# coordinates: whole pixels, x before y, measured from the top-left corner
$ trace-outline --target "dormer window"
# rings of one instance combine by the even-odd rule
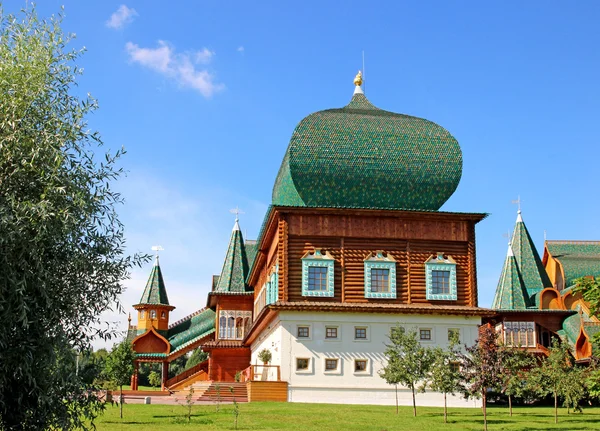
[[[444,253],[438,252],[436,256],[430,256],[425,263],[426,275],[426,296],[427,300],[457,300],[457,295],[456,268],[456,263],[451,256],[444,257]]]
[[[334,297],[334,258],[327,252],[320,249],[315,249],[313,253],[307,252],[302,259],[302,296],[330,297]]]
[[[150,313],[150,318],[152,319],[156,319],[156,310],[151,310]]]
[[[378,251],[370,253],[364,261],[365,287],[365,298],[396,298],[396,261],[392,256],[382,251]]]
[[[163,311],[161,313],[161,319],[166,319],[166,313],[167,312]]]

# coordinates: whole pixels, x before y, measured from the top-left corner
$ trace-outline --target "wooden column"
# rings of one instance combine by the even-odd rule
[[[344,238],[343,236],[340,240],[340,250],[341,256],[340,260],[341,268],[341,302],[345,302],[345,276],[346,268],[345,270],[344,249]]]
[[[166,390],[166,383],[168,379],[168,377],[169,363],[165,361],[165,362],[162,363],[162,375],[161,390]]]
[[[406,243],[407,269],[407,303],[410,304],[412,303],[411,296],[411,260],[410,247],[410,243],[408,240]]]
[[[139,363],[138,361],[134,361],[134,371],[131,377],[131,383],[130,381],[131,390],[138,390],[138,379],[139,367]]]
[[[468,276],[469,288],[469,305],[473,307],[477,306],[478,299],[477,292],[476,260],[475,237],[475,224],[472,222],[470,222],[468,237],[468,255],[469,263],[468,268],[469,272]]]

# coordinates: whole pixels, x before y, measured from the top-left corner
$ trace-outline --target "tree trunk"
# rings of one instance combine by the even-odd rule
[[[555,420],[555,424],[559,423],[558,422],[557,404],[557,393],[555,390],[554,395],[554,402]]]
[[[487,422],[487,415],[486,408],[487,398],[486,389],[483,389],[482,392],[482,405],[484,420],[484,431],[488,431]]]
[[[122,387],[124,386],[120,385],[120,395],[119,399],[120,411],[120,417],[122,420],[123,416],[123,395],[122,391],[123,391]]]
[[[398,386],[396,383],[395,388],[396,405],[396,412],[397,416],[399,414],[398,399]]]
[[[444,422],[447,423],[447,395],[448,394],[444,393]]]
[[[512,398],[510,394],[508,395],[509,409],[509,414],[511,418],[513,416],[512,405]]]
[[[413,415],[415,418],[417,414],[416,409],[415,391],[415,390],[414,386],[411,387],[412,391],[413,409]]]

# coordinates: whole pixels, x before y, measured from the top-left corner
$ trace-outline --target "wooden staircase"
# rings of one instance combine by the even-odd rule
[[[167,381],[165,386],[171,391],[174,392],[183,391],[197,382],[208,380],[208,360],[206,360],[172,378]]]
[[[221,386],[219,392],[221,402],[232,402],[235,397],[235,402],[248,402],[248,398],[246,386],[246,383],[232,382],[213,382],[199,399],[199,401],[208,401],[215,402],[217,399],[217,385]],[[233,394],[230,389],[230,388],[233,388]]]

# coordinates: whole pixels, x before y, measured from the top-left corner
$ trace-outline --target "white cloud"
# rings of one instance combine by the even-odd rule
[[[157,48],[142,48],[138,45],[130,42],[126,44],[125,48],[132,61],[162,74],[175,81],[183,87],[191,88],[200,92],[204,97],[209,98],[215,93],[223,89],[225,85],[214,82],[214,76],[208,70],[197,67],[201,64],[206,65],[210,63],[215,53],[206,48],[198,51],[186,53],[176,53],[173,47],[166,42],[159,40]]]
[[[238,52],[243,53],[245,50],[244,46],[239,46],[237,49]]]
[[[110,28],[117,29],[123,28],[127,24],[131,23],[138,14],[135,9],[126,7],[123,3],[111,16],[106,22],[106,26]]]

